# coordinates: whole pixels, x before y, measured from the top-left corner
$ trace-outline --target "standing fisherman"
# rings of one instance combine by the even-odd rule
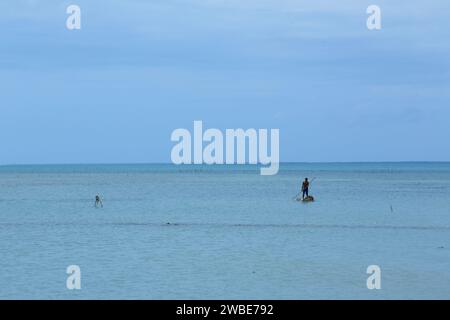
[[[309,183],[308,178],[304,178],[306,179],[303,181],[301,190],[302,192],[302,200],[306,199],[305,198],[305,194],[307,198],[308,196],[309,198]]]
[[[99,195],[97,194],[95,197],[95,207],[98,208],[99,204],[103,209],[103,204],[101,199]]]

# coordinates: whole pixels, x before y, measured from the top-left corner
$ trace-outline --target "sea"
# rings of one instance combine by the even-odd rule
[[[262,176],[258,166],[144,164],[130,165],[38,165],[0,166],[0,299],[450,299],[450,162],[400,162],[396,163],[282,163],[278,175]],[[310,192],[315,198],[314,202],[305,203],[295,200],[304,177],[311,179]],[[79,289],[68,286],[68,266],[79,266]],[[373,282],[373,266],[378,267],[376,288],[367,284]],[[102,198],[103,208],[93,205],[97,193]]]

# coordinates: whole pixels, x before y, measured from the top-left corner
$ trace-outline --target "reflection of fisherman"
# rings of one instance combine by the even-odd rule
[[[96,195],[95,200],[95,206],[96,208],[100,205],[103,209],[103,204],[101,199],[99,195]]]
[[[308,178],[305,178],[305,179],[302,184],[302,190],[301,188],[302,194],[302,200],[306,199],[305,198],[305,194],[307,198],[308,196],[309,198],[309,183]]]

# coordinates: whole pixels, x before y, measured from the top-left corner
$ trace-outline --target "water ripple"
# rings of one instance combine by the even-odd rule
[[[130,226],[155,227],[213,227],[218,228],[222,227],[227,228],[288,228],[311,229],[375,229],[398,230],[439,230],[450,231],[450,226],[425,226],[403,225],[382,225],[340,224],[263,224],[241,223],[182,223],[175,223],[169,222],[165,223],[151,222],[117,222],[95,223],[53,222],[24,222],[10,223],[6,222],[4,223],[0,223],[0,227],[40,226],[52,227],[63,226],[77,227],[78,226],[111,226],[126,227]]]

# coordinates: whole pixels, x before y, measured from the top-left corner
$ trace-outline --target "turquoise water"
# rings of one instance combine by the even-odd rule
[[[338,163],[334,164],[283,164],[277,176],[259,176],[259,167],[237,166],[226,167],[151,165],[1,166],[0,171],[0,298],[89,299],[314,299],[387,299],[450,298],[450,163]],[[317,202],[305,204],[292,200],[304,176],[312,177],[311,191]],[[368,290],[366,286],[366,267],[378,264],[382,271],[382,290]],[[73,264],[81,267],[81,290],[67,290],[66,285],[66,267]],[[93,199],[98,192],[103,198],[104,208],[95,209]]]

